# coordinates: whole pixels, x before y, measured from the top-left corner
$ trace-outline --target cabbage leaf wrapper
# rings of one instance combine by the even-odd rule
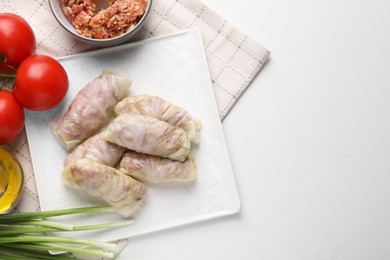
[[[104,131],[104,138],[108,141],[127,148],[134,151],[168,158],[175,160],[184,161],[191,151],[191,144],[186,133],[183,129],[173,126],[165,122],[152,117],[135,114],[124,113],[117,116],[108,126]]]
[[[123,156],[120,162],[120,171],[136,179],[146,183],[156,183],[179,182],[187,182],[195,180],[197,176],[197,167],[194,156],[191,154],[183,161],[179,161],[170,159],[131,151],[127,151]]]
[[[200,132],[201,124],[200,120],[193,117],[188,111],[181,107],[161,97],[152,95],[144,94],[134,95],[126,97],[117,104],[115,108],[115,112],[117,115],[123,113],[134,113],[153,117],[166,122],[174,126],[181,128],[186,131],[187,134],[190,141],[196,144],[198,144],[200,140]]]
[[[132,215],[143,201],[145,197],[147,190],[146,186],[140,182],[112,167],[101,164],[89,159],[78,159],[64,168],[61,174],[62,179],[67,186],[81,190],[92,196],[101,198],[110,205],[120,214],[125,217]]]
[[[85,158],[90,159],[102,164],[113,167],[119,162],[126,150],[124,147],[109,142],[103,138],[103,132],[101,132],[89,138],[72,150],[67,156],[64,161],[64,167],[78,159]]]
[[[51,123],[53,131],[56,136],[65,149],[69,151],[94,134],[107,124],[114,116],[114,111],[115,105],[127,95],[132,84],[131,80],[111,72],[105,71],[85,86],[78,92],[65,112],[54,119]]]

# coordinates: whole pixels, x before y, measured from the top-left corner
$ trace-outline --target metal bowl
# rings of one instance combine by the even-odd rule
[[[48,0],[50,8],[54,16],[61,26],[72,36],[76,39],[82,42],[92,45],[100,47],[106,47],[118,45],[127,41],[131,39],[141,28],[145,20],[149,13],[152,4],[152,0],[148,0],[148,4],[144,14],[138,23],[131,29],[125,33],[113,38],[103,39],[88,38],[77,33],[75,28],[67,18],[63,12],[61,4],[62,0]],[[96,5],[100,4],[103,0],[96,0]]]

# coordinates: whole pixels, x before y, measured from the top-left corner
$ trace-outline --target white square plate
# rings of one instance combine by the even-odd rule
[[[66,110],[73,98],[80,89],[100,74],[102,70],[112,70],[134,81],[129,94],[146,93],[163,97],[182,107],[201,120],[202,124],[200,144],[192,148],[198,165],[198,178],[194,183],[179,184],[150,185],[145,202],[133,216],[135,223],[129,226],[102,231],[82,232],[75,234],[81,238],[91,238],[108,241],[124,238],[240,212],[240,203],[217,109],[201,38],[199,31],[194,29],[180,33],[110,48],[65,57],[58,59],[66,70],[70,80],[70,89],[64,101],[54,109],[43,112],[28,111],[26,115],[26,128],[37,184],[40,202],[42,210],[49,210],[98,205],[100,202],[83,193],[65,187],[60,178],[60,174],[63,168],[63,161],[67,154],[56,139],[50,128],[50,121],[56,116]],[[116,221],[123,219],[116,213],[104,213],[86,217],[77,216],[71,217],[63,217],[63,221],[70,221],[79,225]]]

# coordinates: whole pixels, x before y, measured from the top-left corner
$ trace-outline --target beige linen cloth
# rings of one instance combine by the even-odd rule
[[[203,41],[215,96],[221,119],[224,118],[260,70],[268,58],[270,53],[265,47],[252,39],[201,2],[197,0],[154,0],[150,14],[145,24],[133,41],[164,35],[196,27],[200,29]],[[37,53],[49,55],[53,57],[59,57],[92,50],[92,47],[79,42],[70,37],[66,31],[60,26],[51,13],[47,0],[0,0],[0,12],[10,12],[18,14],[28,21],[35,33],[37,42]],[[10,151],[19,159],[25,174],[25,191],[22,199],[18,206],[17,211],[40,211],[39,202],[27,139],[24,131],[19,138],[12,143],[1,147]],[[128,243],[126,239],[118,242],[121,248]]]

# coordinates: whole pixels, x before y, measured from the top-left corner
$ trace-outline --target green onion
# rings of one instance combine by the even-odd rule
[[[20,246],[19,248],[15,248],[6,246],[0,246],[0,252],[3,254],[7,253],[7,255],[0,255],[0,259],[45,259],[52,260],[50,259],[64,260],[75,259],[75,258],[64,255],[52,255],[48,253],[42,253],[30,250],[24,249],[25,250],[20,250]],[[8,258],[10,257],[15,257],[13,258]],[[30,258],[25,258],[28,257]]]
[[[89,230],[105,229],[132,224],[132,220],[83,226],[77,226],[55,221],[46,220],[47,218],[74,214],[87,214],[103,212],[111,212],[115,210],[108,206],[102,206],[100,207],[93,207],[46,211],[38,212],[29,212],[0,214],[0,259],[76,259],[73,257],[69,257],[63,254],[54,255],[47,253],[52,251],[68,253],[75,253],[108,258],[114,258],[114,253],[109,251],[115,249],[116,245],[112,243],[102,242],[94,240],[70,238],[56,235],[48,235],[48,233],[59,232],[73,232]]]
[[[38,226],[55,228],[67,230],[72,230],[74,229],[74,225],[67,224],[54,221],[36,220],[32,220],[28,221],[24,221],[17,223],[15,221],[15,224],[24,225],[31,225]]]
[[[0,214],[0,223],[2,223],[8,221],[12,221],[19,220],[17,221],[36,219],[42,219],[48,217],[61,216],[65,215],[78,214],[90,213],[107,212],[113,212],[114,210],[112,207],[108,206],[97,206],[95,207],[75,208],[71,209],[53,210],[50,211],[32,212],[10,213],[6,214]]]

